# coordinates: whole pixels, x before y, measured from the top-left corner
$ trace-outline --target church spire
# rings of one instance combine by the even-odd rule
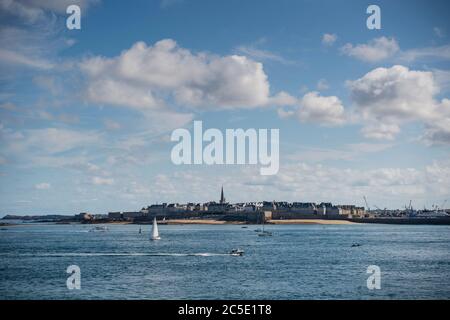
[[[220,204],[224,204],[225,203],[225,199],[223,189],[223,184],[222,186],[221,193]]]

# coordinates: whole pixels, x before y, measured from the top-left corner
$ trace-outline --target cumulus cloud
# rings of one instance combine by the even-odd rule
[[[178,108],[189,110],[211,110],[241,108],[254,108],[264,106],[273,101],[269,93],[269,83],[262,64],[254,61],[244,56],[233,55],[229,56],[220,56],[204,53],[194,53],[177,45],[175,41],[168,39],[156,42],[153,46],[148,46],[143,42],[137,42],[129,49],[122,52],[119,56],[111,58],[95,57],[84,60],[80,65],[83,72],[87,78],[87,100],[98,103],[113,104],[142,110],[161,110],[167,108],[167,101],[174,102]]]
[[[334,44],[337,39],[337,35],[335,34],[324,33],[322,37],[322,44],[328,46],[330,46]]]
[[[425,129],[424,134],[419,138],[427,144],[431,145],[438,144],[446,145],[450,145],[450,99],[443,99],[436,107],[436,112],[430,120],[425,122]]]
[[[371,138],[380,138],[393,139],[400,130],[400,125],[405,122],[420,121],[428,127],[425,137],[429,140],[435,138],[442,141],[447,135],[447,125],[450,118],[450,106],[446,98],[440,102],[435,99],[435,95],[440,91],[431,71],[415,71],[400,65],[396,65],[390,68],[376,68],[357,80],[347,82],[351,92],[351,98],[362,118],[369,123],[363,130],[364,135]]]
[[[332,125],[341,125],[344,121],[344,107],[340,99],[335,96],[322,96],[317,92],[313,91],[304,95],[300,102],[300,107],[297,114],[301,122],[314,122],[325,126]]]
[[[284,104],[287,106],[296,106],[296,108],[279,108],[277,111],[278,116],[282,119],[290,118],[296,116],[300,122],[309,122],[318,124],[322,126],[334,126],[344,124],[346,119],[345,109],[340,99],[335,96],[321,96],[319,92],[313,91],[305,94],[302,98],[293,100],[288,99],[289,104]]]
[[[355,45],[348,43],[341,48],[341,52],[346,55],[352,57],[356,58],[363,61],[374,63],[385,59],[391,57],[399,51],[399,46],[397,42],[394,38],[388,38],[383,36],[369,41],[367,44],[361,44]]]

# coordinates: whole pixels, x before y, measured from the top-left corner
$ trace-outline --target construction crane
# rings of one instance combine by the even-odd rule
[[[364,194],[363,198],[365,202],[367,209],[368,212],[370,212],[370,208],[367,201],[366,197]]]

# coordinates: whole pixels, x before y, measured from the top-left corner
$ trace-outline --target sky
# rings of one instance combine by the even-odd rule
[[[450,195],[450,3],[446,1],[278,1],[258,0],[238,1],[172,0],[136,1],[64,0],[0,0],[0,216],[8,214],[74,214],[82,212],[134,211],[153,203],[219,201],[222,184],[228,202],[268,201],[327,202],[364,206],[365,195],[371,207],[403,208],[411,199],[413,207],[421,209],[443,204]],[[174,143],[169,137],[176,128],[192,129],[194,120],[202,120],[204,128],[233,129],[279,129],[280,169],[276,175],[261,176],[256,165],[174,165],[170,156]],[[72,3],[81,7],[81,29],[68,30],[66,9]],[[373,3],[381,8],[381,29],[368,29],[366,8]]]

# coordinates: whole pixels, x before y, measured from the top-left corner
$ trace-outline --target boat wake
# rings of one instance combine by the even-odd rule
[[[131,253],[79,253],[73,252],[75,253],[34,253],[26,254],[28,253],[18,254],[13,255],[16,256],[21,256],[44,257],[99,257],[106,256],[104,257],[125,256],[172,256],[177,257],[198,256],[202,257],[219,256],[229,256],[229,253],[135,253],[137,252]]]

